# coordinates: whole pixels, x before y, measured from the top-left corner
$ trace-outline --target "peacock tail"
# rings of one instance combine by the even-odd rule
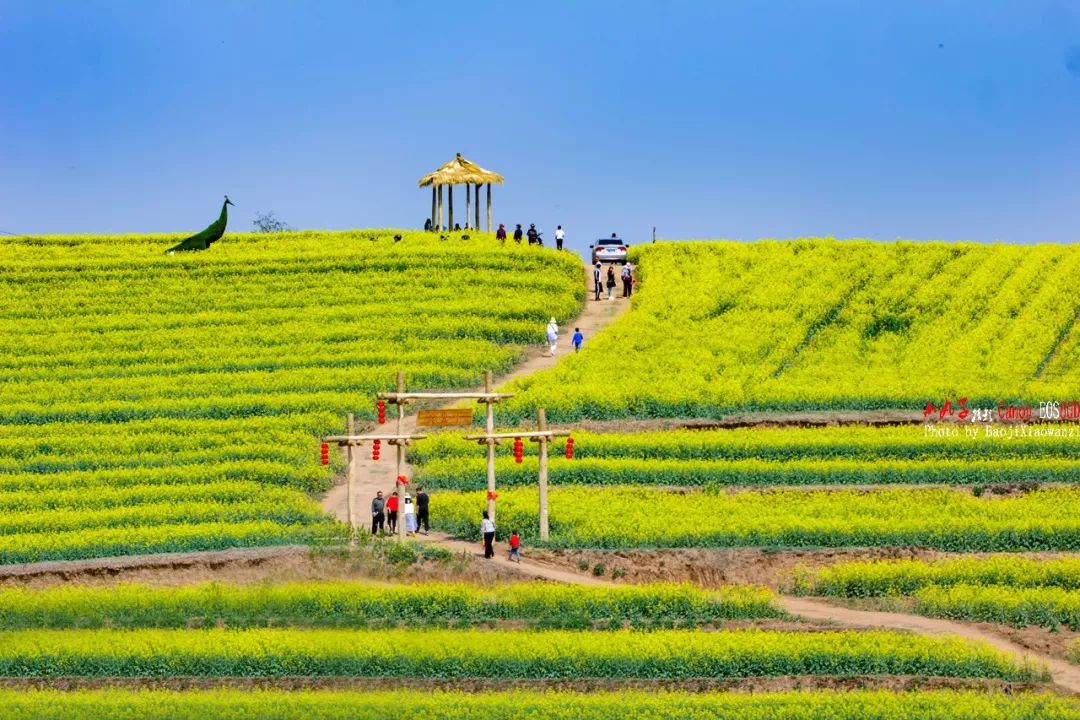
[[[170,253],[177,251],[204,250],[223,236],[227,223],[227,206],[231,203],[226,196],[218,219],[201,232],[187,238],[166,251]]]

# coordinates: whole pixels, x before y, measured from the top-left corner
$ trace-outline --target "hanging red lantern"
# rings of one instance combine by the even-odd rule
[[[386,420],[386,402],[381,399],[377,401],[377,418],[379,424],[385,424]]]
[[[565,455],[566,459],[572,459],[574,450],[574,441],[572,437],[567,437],[565,451]]]
[[[397,482],[402,485],[406,485],[410,483],[405,475],[399,475],[397,478]]]
[[[523,461],[523,443],[521,437],[515,437],[514,442],[513,451],[514,459],[517,464],[521,464]]]
[[[375,439],[372,445],[372,460],[377,462],[380,458],[381,446],[381,440]]]
[[[491,501],[497,500],[498,494],[494,491],[489,490],[487,493],[487,499]]]
[[[329,465],[329,447],[328,443],[322,442],[320,451],[321,459],[321,465]]]

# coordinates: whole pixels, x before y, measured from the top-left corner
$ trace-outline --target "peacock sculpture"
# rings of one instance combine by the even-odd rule
[[[219,218],[204,230],[184,240],[167,251],[170,254],[177,251],[183,251],[204,250],[223,236],[227,223],[227,206],[233,205],[226,194]]]

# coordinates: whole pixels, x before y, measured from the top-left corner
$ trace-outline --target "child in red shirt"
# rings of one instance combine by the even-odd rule
[[[509,540],[509,548],[510,546],[508,561],[516,559],[516,561],[520,563],[521,559],[520,550],[520,539],[516,530],[513,530]]]

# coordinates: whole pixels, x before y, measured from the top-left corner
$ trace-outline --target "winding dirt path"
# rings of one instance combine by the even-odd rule
[[[1074,694],[1080,694],[1080,668],[1065,661],[1032,651],[1002,637],[965,624],[946,620],[891,612],[858,610],[836,606],[819,600],[801,597],[779,596],[779,604],[788,613],[807,619],[832,623],[852,628],[865,629],[869,628],[907,631],[927,635],[952,635],[987,643],[1018,658],[1043,664],[1048,668],[1054,684]]]
[[[570,339],[575,327],[580,328],[587,342],[630,307],[630,300],[618,297],[613,300],[593,301],[591,268],[585,266],[583,277],[587,293],[585,303],[579,316],[561,326],[558,350],[554,358],[545,354],[547,347],[533,349],[525,361],[517,366],[508,374],[495,378],[495,386],[554,366],[561,357],[572,351]],[[394,460],[394,448],[388,447],[380,462],[371,461],[369,453],[360,452],[358,480],[355,485],[355,512],[359,523],[363,525],[368,516],[368,508],[377,491],[381,490],[388,496],[394,490],[396,475],[396,464]],[[341,521],[347,522],[347,487],[342,476],[335,479],[337,483],[322,497],[322,505],[326,511]],[[402,423],[402,432],[411,433],[416,430],[416,415],[407,415]],[[411,467],[405,465],[405,473],[411,476]],[[395,428],[392,418],[385,427]],[[499,411],[496,405],[496,424]],[[482,393],[482,387],[473,390]]]

